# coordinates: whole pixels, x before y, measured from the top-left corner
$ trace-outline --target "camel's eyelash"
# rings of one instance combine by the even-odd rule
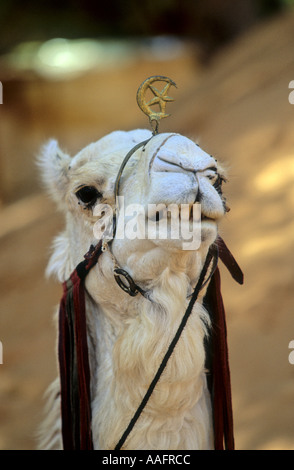
[[[227,181],[226,180],[226,179],[218,174],[217,177],[216,181],[214,182],[213,186],[221,195],[222,191],[222,183]]]

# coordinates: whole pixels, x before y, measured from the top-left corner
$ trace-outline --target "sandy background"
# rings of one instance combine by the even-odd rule
[[[90,142],[113,130],[147,126],[146,118],[139,112],[135,102],[135,93],[140,83],[148,76],[155,74],[169,75],[177,84],[176,101],[172,106],[172,117],[162,122],[161,131],[174,131],[198,138],[202,147],[228,166],[230,178],[226,188],[230,210],[221,228],[221,234],[241,265],[245,275],[245,286],[237,286],[221,266],[224,299],[227,313],[236,443],[238,449],[294,449],[294,366],[289,363],[289,343],[294,337],[294,106],[289,103],[289,82],[294,79],[294,13],[288,13],[259,25],[224,49],[206,66],[200,66],[189,48],[176,58],[164,61],[150,57],[137,58],[116,68],[92,72],[69,81],[49,81],[33,75],[6,77],[2,69],[4,104],[0,106],[1,195],[0,224],[0,288],[1,292],[0,339],[3,345],[3,362],[0,366],[0,449],[35,449],[34,436],[42,414],[44,390],[55,375],[55,332],[52,321],[54,308],[61,296],[61,287],[52,281],[44,280],[44,270],[48,259],[51,240],[63,226],[63,221],[53,205],[41,191],[34,163],[35,154],[46,139],[53,136],[58,138],[61,146],[73,154]]]

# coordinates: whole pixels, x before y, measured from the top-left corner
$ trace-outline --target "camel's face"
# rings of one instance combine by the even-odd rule
[[[150,238],[147,229],[144,238],[137,236],[132,219],[137,213],[125,210],[133,204],[139,204],[143,211],[145,229],[151,219],[154,228],[167,213],[170,207],[185,207],[189,209],[196,202],[201,209],[201,243],[206,249],[216,239],[218,222],[225,212],[225,205],[221,190],[221,183],[225,178],[215,159],[206,153],[197,145],[187,138],[177,134],[158,134],[132,156],[123,172],[118,196],[123,196],[124,216],[122,228],[133,227],[133,237],[128,236],[128,231],[119,234],[112,243],[113,250],[123,264],[127,264],[127,259],[134,253],[145,253],[155,247],[171,251],[183,250],[183,235],[179,229],[179,238],[167,237],[163,239]],[[43,160],[45,180],[55,198],[62,201],[63,208],[69,211],[70,230],[74,232],[73,241],[78,263],[91,244],[97,242],[93,228],[99,219],[99,231],[106,223],[107,210],[101,213],[102,205],[111,210],[115,208],[114,183],[121,164],[128,151],[138,143],[151,137],[151,132],[142,130],[127,132],[115,132],[88,146],[72,159],[62,153],[55,142],[51,142],[45,149]],[[193,222],[192,211],[188,217],[188,229]],[[177,217],[181,228],[181,211],[172,217]]]

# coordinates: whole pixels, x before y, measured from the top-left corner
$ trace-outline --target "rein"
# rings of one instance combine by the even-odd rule
[[[172,354],[191,313],[200,291],[204,286],[204,279],[208,269],[213,256],[212,250],[210,250],[206,258],[205,263],[203,267],[197,283],[188,306],[180,324],[176,333],[168,348],[168,349],[147,391],[135,413],[128,426],[115,448],[114,450],[120,450],[141,414],[147,403],[166,366],[170,357]]]

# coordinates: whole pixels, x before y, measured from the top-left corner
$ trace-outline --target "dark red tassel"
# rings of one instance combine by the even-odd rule
[[[211,375],[213,416],[214,420],[214,440],[215,450],[234,450],[235,446],[234,439],[232,402],[228,347],[227,340],[227,332],[225,312],[221,291],[221,282],[219,268],[217,267],[210,281],[205,299],[205,303],[211,315],[212,323],[212,335],[211,342],[212,354]],[[243,284],[243,273],[234,258],[221,238],[219,237],[217,243],[219,250],[219,256],[233,277],[238,283]]]
[[[86,256],[84,261],[79,264],[68,280],[63,283],[63,296],[60,303],[59,318],[59,359],[61,387],[61,398],[62,432],[64,450],[93,450],[91,426],[90,371],[89,367],[87,337],[84,278],[97,261],[101,253],[101,242],[96,248],[92,248]]]
[[[229,367],[226,326],[225,313],[221,293],[220,278],[219,269],[217,268],[210,282],[207,293],[208,300],[212,314],[212,398],[214,425],[214,439],[215,450],[224,450],[224,444],[226,450],[234,450],[233,414],[232,410],[231,393],[230,372]]]

